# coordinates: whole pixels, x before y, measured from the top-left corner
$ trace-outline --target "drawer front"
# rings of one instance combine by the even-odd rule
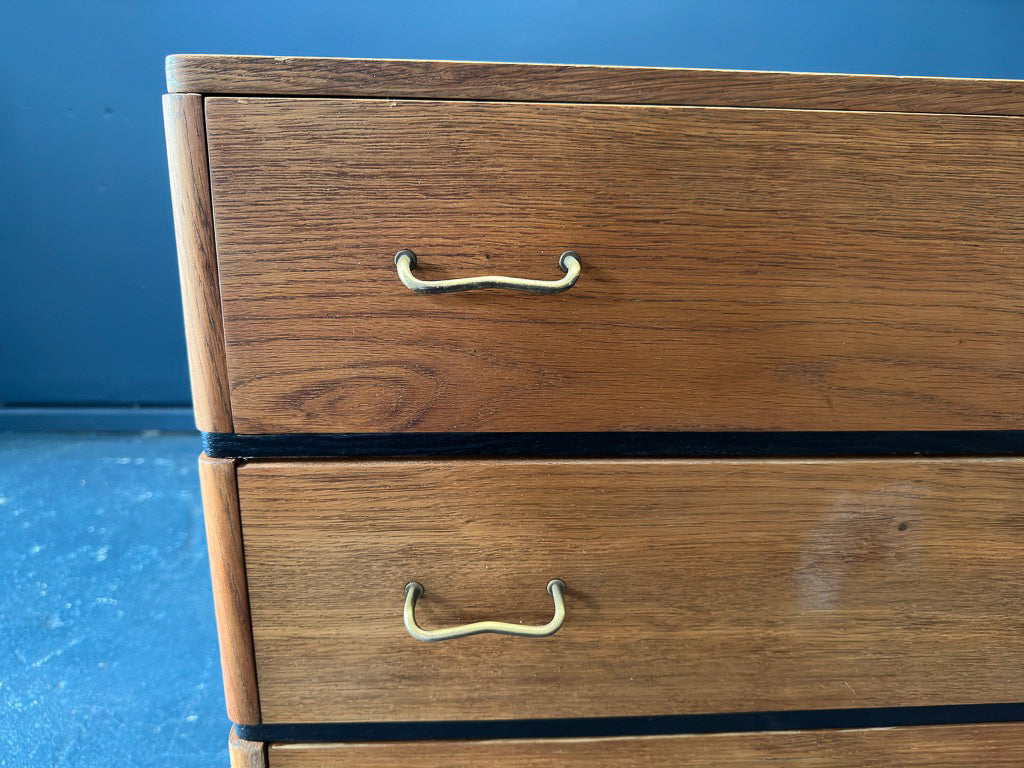
[[[1024,588],[1019,575],[1024,546],[1024,460],[908,460],[537,461],[533,460],[254,462],[239,467],[237,477],[263,723],[554,718],[1014,702],[1024,698]],[[552,619],[552,600],[544,586],[555,577],[567,584],[564,627],[541,639],[488,634],[431,643],[414,640],[402,625],[404,586],[415,579],[425,587],[414,616],[428,630],[489,619],[540,625]]]
[[[212,190],[233,426],[240,433],[449,431],[802,430],[1008,429],[1024,427],[1019,395],[1024,363],[1020,334],[1024,301],[1024,142],[1020,117],[601,105],[220,97],[206,100]],[[542,296],[498,290],[435,295],[412,293],[398,279],[393,255],[406,247],[418,253],[415,275],[429,280],[495,274],[551,279],[563,277],[556,260],[567,249],[580,253],[583,275],[570,291]]]
[[[753,768],[780,764],[802,768],[878,768],[882,766],[953,768],[1016,766],[1024,765],[1024,727],[1018,724],[1001,724],[904,728],[583,739],[512,740],[342,744],[274,744],[268,748],[268,768],[370,768],[405,765],[463,768],[498,765],[508,768],[560,768],[564,766],[670,768],[700,767]]]

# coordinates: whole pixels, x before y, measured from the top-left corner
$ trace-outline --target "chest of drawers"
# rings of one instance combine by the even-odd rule
[[[196,419],[206,444],[201,477],[235,765],[756,765],[771,759],[816,765],[1014,765],[1024,762],[1024,592],[1018,570],[1024,548],[1021,308],[1024,304],[1024,83],[1001,81],[434,62],[175,55],[168,60],[167,137]]]

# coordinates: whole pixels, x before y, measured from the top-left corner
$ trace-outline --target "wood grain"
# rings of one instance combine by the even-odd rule
[[[502,63],[205,55],[168,56],[166,64],[168,90],[213,94],[278,95],[481,100],[754,107],[1012,115],[1024,115],[1024,81],[1004,80],[630,67],[609,67]]]
[[[214,459],[202,454],[199,460],[199,472],[210,561],[215,610],[228,716],[235,724],[254,725],[261,723],[259,698],[255,666],[244,553],[238,503],[235,463],[232,459]]]
[[[229,752],[230,768],[267,768],[267,746],[261,742],[254,742],[241,739],[237,736],[236,729],[232,727],[229,737]]]
[[[238,478],[263,718],[269,723],[585,717],[1012,702],[1024,697],[1024,588],[1018,574],[1024,547],[1024,461],[1017,459],[881,460],[547,460],[253,462],[239,467]],[[402,625],[403,587],[411,579],[426,587],[416,617],[427,629],[487,619],[544,624],[552,614],[545,584],[554,577],[565,580],[567,617],[560,632],[544,640],[486,635],[432,644],[412,640]]]
[[[541,104],[210,98],[207,119],[234,424],[241,433],[336,432],[1003,429],[1024,427],[1020,398],[1024,353],[1020,340],[1024,302],[1024,135],[1019,118],[808,111]],[[419,253],[418,273],[426,279],[489,274],[558,278],[557,255],[569,248],[581,253],[584,273],[573,290],[550,297],[491,291],[427,296],[410,293],[396,277],[393,254],[405,246]]]
[[[565,766],[661,768],[685,768],[689,767],[742,768],[785,765],[806,768],[966,768],[1024,765],[1024,727],[1018,724],[995,724],[906,728],[693,735],[618,738],[322,744],[273,744],[269,750],[269,768],[379,768],[398,765],[423,767],[476,768],[501,765],[505,768],[561,768]]]
[[[212,432],[232,432],[232,426],[215,246],[206,147],[203,99],[194,93],[163,96],[165,128],[186,335],[195,422],[198,430]]]

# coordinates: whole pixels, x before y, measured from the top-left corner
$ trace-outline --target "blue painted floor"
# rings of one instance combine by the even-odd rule
[[[0,433],[0,567],[3,595],[0,599],[0,766],[16,768],[116,766],[120,768],[203,768],[227,765],[226,739],[229,727],[224,708],[196,465],[200,445],[197,434],[104,435]]]

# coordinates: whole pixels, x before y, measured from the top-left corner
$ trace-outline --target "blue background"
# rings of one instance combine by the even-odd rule
[[[176,52],[468,59],[985,77],[1024,77],[1024,4],[1013,0],[860,0],[856,2],[767,2],[763,0],[672,0],[628,2],[550,0],[505,2],[342,2],[338,0],[121,2],[12,2],[4,4],[0,26],[0,255],[0,403],[7,405],[187,405],[189,400],[162,131],[163,56]]]

